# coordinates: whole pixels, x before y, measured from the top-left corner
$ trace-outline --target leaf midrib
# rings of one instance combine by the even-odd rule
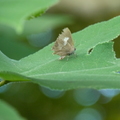
[[[44,74],[34,74],[34,75],[31,75],[29,77],[36,77],[39,76],[40,77],[40,76],[47,76],[47,75],[49,76],[49,75],[59,75],[59,74],[71,74],[71,73],[74,74],[74,73],[81,73],[82,72],[83,75],[83,72],[87,72],[87,73],[84,73],[85,74],[87,75],[87,74],[91,74],[92,75],[91,73],[88,73],[88,72],[91,72],[91,71],[96,71],[96,70],[106,70],[107,71],[107,69],[110,70],[111,68],[116,68],[116,66],[108,66],[108,67],[102,67],[102,68],[92,68],[92,69],[85,69],[86,70],[64,71],[64,72],[52,72],[52,73],[44,73]],[[113,71],[114,71],[114,70]],[[112,72],[112,71],[111,71]],[[105,74],[106,74],[106,73]],[[94,75],[94,74],[93,75]]]

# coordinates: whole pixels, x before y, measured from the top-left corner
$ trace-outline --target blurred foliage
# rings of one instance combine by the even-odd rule
[[[36,84],[24,82],[25,83],[21,83],[8,83],[7,85],[0,87],[0,98],[8,103],[16,109],[20,114],[22,116],[28,120],[86,120],[120,120],[120,97],[119,90],[108,90],[105,96],[103,92],[91,89],[86,89],[63,91],[56,91],[41,87]],[[120,14],[119,5],[120,5],[118,0],[110,1],[104,0],[98,1],[90,0],[89,2],[85,0],[84,1],[80,0],[73,1],[65,0],[61,0],[60,3],[48,9],[47,14],[56,13],[59,17],[58,13],[66,14],[69,18],[69,15],[73,17],[67,19],[67,21],[72,24],[67,24],[66,19],[64,24],[61,20],[61,24],[53,27],[49,25],[53,24],[50,22],[43,31],[40,31],[40,35],[38,31],[32,35],[31,34],[27,35],[23,33],[21,34],[16,33],[16,30],[4,24],[0,24],[0,50],[9,57],[13,59],[19,59],[24,57],[37,51],[48,44],[56,39],[62,28],[68,26],[71,30],[73,32],[80,30],[91,24],[101,21],[107,20]],[[16,24],[12,20],[13,16],[17,16],[20,17],[20,15],[16,9],[21,8],[27,8],[29,1],[27,1],[27,6],[24,0],[22,6],[20,6],[18,1],[16,1],[18,5],[14,11],[17,14],[11,14],[7,15],[7,21],[11,20],[14,26]],[[115,41],[114,48],[116,55],[116,57],[120,58],[120,38],[118,38],[113,41]],[[45,12],[46,8],[42,8],[39,13],[39,10],[35,10],[35,14],[31,13],[32,14],[27,16],[26,20],[38,17]],[[51,38],[49,43],[44,41],[42,46],[42,42],[36,40],[40,38],[41,39],[46,37],[42,36],[47,34]],[[82,101],[86,102],[89,106],[78,103],[78,101]],[[7,105],[4,114],[8,117],[9,111],[7,114],[7,108],[10,105]],[[32,6],[38,4],[38,8],[41,5],[34,1],[31,4]],[[9,4],[4,6],[9,8]],[[51,27],[48,31],[47,26]],[[2,106],[6,103],[1,102]],[[3,3],[1,5],[7,1],[0,1]],[[0,105],[0,110],[4,111],[3,110]],[[107,96],[112,93],[111,97]],[[2,9],[0,13],[4,12]],[[78,98],[80,93],[80,100]],[[6,12],[11,13],[9,10]],[[92,100],[93,104],[90,104],[91,102]],[[46,40],[49,38],[47,36]],[[0,7],[1,9],[4,7]],[[35,42],[33,42],[34,40],[35,38]],[[37,44],[41,44],[40,46]],[[90,94],[92,97],[91,99]],[[70,22],[73,21],[73,23]],[[85,2],[83,3],[80,2]],[[10,4],[13,5],[15,4]],[[18,28],[19,30],[19,25]],[[8,119],[3,119],[6,120]]]
[[[26,120],[21,117],[19,115],[14,108],[13,108],[8,104],[4,102],[1,100],[0,101],[0,119],[3,120],[11,120],[9,119],[16,120]],[[6,114],[5,115],[5,113],[6,113]]]
[[[13,0],[10,0],[6,1],[0,1],[0,12],[1,10],[0,14],[1,18],[0,16],[0,23],[3,24],[8,25],[15,29],[18,33],[21,33],[23,29],[24,24],[24,20],[28,18],[30,18],[28,17],[34,13],[36,13],[37,15],[38,11],[42,14],[43,12],[44,11],[54,4],[58,2],[58,0],[48,0],[50,1],[44,0],[45,1],[41,0],[28,0],[24,1],[20,0],[15,1]]]
[[[11,83],[4,86],[0,88],[0,98],[11,104],[15,108],[20,112],[20,114],[29,120],[43,120],[41,119],[48,120],[82,120],[81,117],[85,118],[84,117],[83,112],[86,116],[86,120],[92,120],[94,119],[89,119],[91,115],[95,120],[111,120],[113,119],[118,120],[119,118],[119,114],[120,110],[119,106],[120,106],[119,98],[120,98],[119,92],[120,92],[119,90],[114,90],[110,91],[111,90],[96,91],[98,90],[90,89],[80,89],[69,91],[56,91],[41,87],[36,84],[29,83],[25,82],[27,83]],[[112,93],[113,94],[111,97],[106,96],[106,95]],[[102,94],[106,91],[108,93],[106,94]],[[84,101],[79,103],[77,102],[79,99],[79,101]],[[89,114],[88,117],[86,112],[90,113]],[[76,97],[78,99],[77,101],[76,101]],[[92,112],[87,112],[90,110]],[[112,91],[113,91],[114,91],[114,94],[113,93]]]

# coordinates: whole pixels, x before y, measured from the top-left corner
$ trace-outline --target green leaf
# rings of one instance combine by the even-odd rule
[[[39,12],[43,13],[43,9],[45,11],[49,7],[57,2],[59,0],[48,0],[50,1],[46,0],[15,0],[17,1],[13,0],[1,0],[0,3],[0,23],[3,24],[8,25],[14,28],[20,33],[22,31],[24,22],[27,17],[28,17],[32,14]]]
[[[72,23],[72,21],[70,16],[62,15],[42,15],[44,16],[39,17],[29,20],[26,21],[25,24],[23,31],[23,34],[30,34],[39,33],[39,32],[47,30],[52,28],[52,29],[62,25],[68,24],[67,25],[71,23]]]
[[[70,89],[87,87],[85,88],[94,88],[98,89],[105,88],[120,88],[119,84],[120,74],[119,75],[120,69],[120,60],[115,58],[115,54],[113,50],[113,44],[112,40],[119,36],[120,32],[120,16],[118,16],[108,21],[99,23],[94,25],[92,25],[79,32],[73,34],[73,38],[75,42],[77,56],[71,56],[67,61],[67,58],[62,60],[58,60],[59,56],[55,55],[52,55],[51,46],[52,48],[53,44],[51,44],[39,51],[22,59],[18,61],[12,60],[7,57],[3,54],[1,52],[0,57],[0,75],[2,79],[10,81],[17,81],[21,79],[21,81],[28,80],[39,84],[45,86],[55,89],[61,89],[65,90]],[[18,77],[20,79],[15,79]],[[91,52],[89,51],[92,50]]]
[[[0,120],[11,120],[9,119],[14,120],[26,120],[20,116],[15,109],[8,104],[4,102],[1,100],[0,101]]]

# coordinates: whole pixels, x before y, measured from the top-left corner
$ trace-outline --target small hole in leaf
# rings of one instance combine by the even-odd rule
[[[94,49],[92,48],[91,48],[88,52],[89,55],[92,51]]]

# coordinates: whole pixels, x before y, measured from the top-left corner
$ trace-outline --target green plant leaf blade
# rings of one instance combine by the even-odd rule
[[[79,50],[80,54],[83,53],[85,53],[86,54],[90,49],[95,47],[98,44],[104,43],[114,39],[118,37],[120,34],[120,21],[119,23],[120,19],[120,16],[118,16],[114,18],[107,21],[105,21],[100,23],[94,24],[96,25],[91,25],[81,31],[74,34],[73,35],[73,39],[75,40],[76,44],[76,46],[81,46],[78,49],[81,47],[82,49]]]
[[[118,82],[120,78],[120,75],[117,74],[117,70],[119,70],[120,65],[116,62],[118,62],[114,57],[114,55],[112,51],[111,52],[112,47],[112,43],[107,43],[100,45],[96,46],[96,47],[93,52],[89,55],[78,56],[75,58],[69,58],[69,60],[60,61],[55,59],[54,61],[48,64],[44,65],[44,67],[40,67],[39,71],[42,71],[35,75],[36,71],[29,71],[25,73],[30,75],[29,77],[37,78],[37,80],[35,80],[33,81],[41,84],[45,86],[48,86],[55,89],[65,89],[65,88],[69,89],[73,89],[82,87],[99,88],[106,88],[105,86],[109,86],[108,88],[118,88]],[[113,81],[113,79],[117,81],[117,82]],[[115,83],[113,84],[109,84],[109,82],[111,83]],[[53,65],[51,69],[51,64]],[[40,81],[39,79],[40,77],[41,79]],[[104,48],[108,47],[107,48],[107,49]],[[44,73],[41,72],[44,71]],[[97,51],[97,55],[96,53]]]
[[[16,79],[12,79],[15,77],[14,74],[15,75],[22,79],[21,81],[27,80],[48,87],[55,89],[65,90],[70,89],[81,88],[86,87],[99,89],[104,88],[120,88],[119,84],[120,74],[120,60],[116,58],[115,59],[115,54],[113,50],[113,44],[112,40],[119,36],[120,32],[120,16],[117,17],[112,19],[108,21],[99,23],[91,26],[79,32],[73,34],[74,42],[75,40],[76,52],[77,56],[70,56],[68,59],[66,58],[62,60],[58,60],[59,57],[56,55],[52,55],[51,46],[52,48],[53,44],[51,44],[41,50],[18,61],[15,61],[8,58],[4,55],[0,53],[0,61],[4,61],[6,62],[0,62],[0,64],[2,63],[2,68],[0,68],[1,73],[0,74],[1,78],[6,80],[6,78],[10,81],[19,81]],[[8,78],[6,73],[4,76],[4,71],[7,71],[13,75],[13,78],[9,80],[9,75]],[[106,29],[108,29],[107,33]],[[115,33],[114,31],[113,29],[115,29]]]

